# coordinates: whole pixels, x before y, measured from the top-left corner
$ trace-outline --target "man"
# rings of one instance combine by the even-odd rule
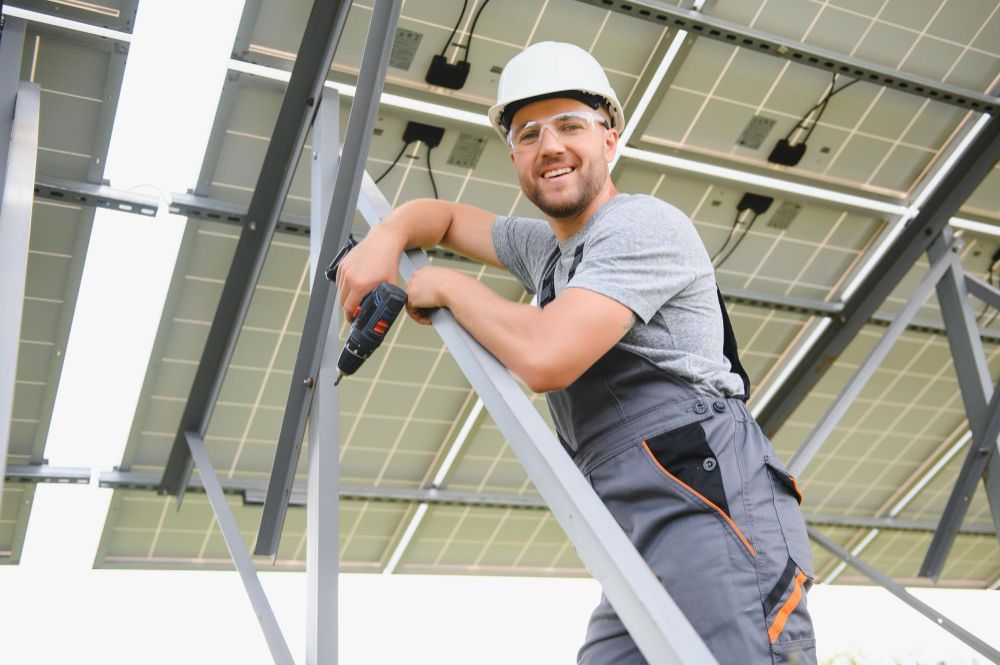
[[[743,403],[748,391],[707,254],[691,222],[679,210],[650,196],[619,194],[608,175],[624,121],[621,106],[600,65],[583,48],[551,42],[535,44],[510,60],[501,77],[497,105],[489,110],[492,123],[507,144],[523,193],[546,215],[546,221],[497,216],[470,206],[437,200],[414,200],[395,209],[342,263],[338,277],[341,303],[348,315],[379,281],[395,281],[402,250],[441,244],[480,261],[512,271],[539,300],[539,307],[507,301],[473,278],[437,266],[418,270],[407,286],[409,315],[428,324],[426,310],[447,306],[464,328],[534,391],[545,392],[563,445],[720,663],[815,663],[814,637],[804,598],[812,577],[811,553],[798,503],[799,491]],[[646,662],[605,597],[592,615],[579,663],[614,665]]]

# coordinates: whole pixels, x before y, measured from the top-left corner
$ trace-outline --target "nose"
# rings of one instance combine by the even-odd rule
[[[548,125],[543,125],[539,137],[539,155],[545,155],[558,154],[564,152],[564,145],[560,140],[557,132]]]

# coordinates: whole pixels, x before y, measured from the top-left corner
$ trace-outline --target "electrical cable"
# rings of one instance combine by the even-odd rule
[[[727,254],[716,264],[713,262],[713,266],[716,270],[720,268],[736,250],[739,246],[744,238],[746,238],[756,220],[760,215],[754,213],[752,218],[749,221],[744,231],[734,244]]]
[[[439,198],[438,192],[434,178],[433,172],[431,166],[431,161],[430,159],[432,148],[428,146],[426,153],[426,160],[428,172],[433,190],[435,199]]]
[[[469,53],[471,49],[472,38],[474,34],[478,20],[482,12],[491,0],[484,0],[483,4],[479,8],[474,16],[471,26],[467,42],[465,46],[465,54],[463,60],[464,62],[468,62],[469,57]]]
[[[819,108],[820,109],[815,119],[810,125],[804,138],[800,143],[807,143],[813,131],[818,124],[831,98],[842,91],[858,82],[861,79],[855,79],[837,88],[836,86],[837,74],[833,74],[830,86],[830,90],[820,101],[813,105],[793,127],[789,130],[784,139],[789,142],[793,133],[800,128],[805,129],[805,124],[810,115]]]
[[[405,152],[408,147],[412,144],[412,141],[409,142],[406,142],[398,154],[387,169],[374,181],[376,185],[395,167]]]
[[[735,218],[728,235],[725,241],[719,249],[715,253],[710,260],[714,266],[715,259],[725,250],[732,238],[739,224],[739,220],[740,210]]]
[[[442,50],[440,55],[444,57],[447,51],[448,46],[451,44],[452,40],[457,32],[468,5],[468,0],[463,0],[463,6],[459,17],[453,29]]]

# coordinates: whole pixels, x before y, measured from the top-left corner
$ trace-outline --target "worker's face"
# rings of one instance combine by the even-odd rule
[[[544,213],[552,218],[570,218],[582,213],[602,190],[609,178],[608,164],[614,158],[619,132],[605,128],[610,122],[602,109],[599,114],[606,124],[594,122],[583,132],[557,132],[553,122],[542,128],[533,144],[526,147],[515,147],[511,155],[523,193]],[[568,112],[594,113],[591,108],[579,101],[570,99],[548,99],[528,104],[516,112],[510,124],[513,130],[533,121],[544,121]]]

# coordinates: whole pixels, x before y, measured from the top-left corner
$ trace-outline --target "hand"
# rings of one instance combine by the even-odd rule
[[[461,281],[467,277],[451,269],[429,266],[416,271],[407,284],[407,314],[417,322],[425,325],[430,324],[430,311],[436,308],[448,306],[448,296],[461,288]]]
[[[343,308],[348,321],[353,321],[355,312],[363,298],[382,282],[397,283],[398,264],[402,248],[402,243],[395,233],[378,225],[355,247],[346,256],[339,265],[336,278],[339,302]]]

